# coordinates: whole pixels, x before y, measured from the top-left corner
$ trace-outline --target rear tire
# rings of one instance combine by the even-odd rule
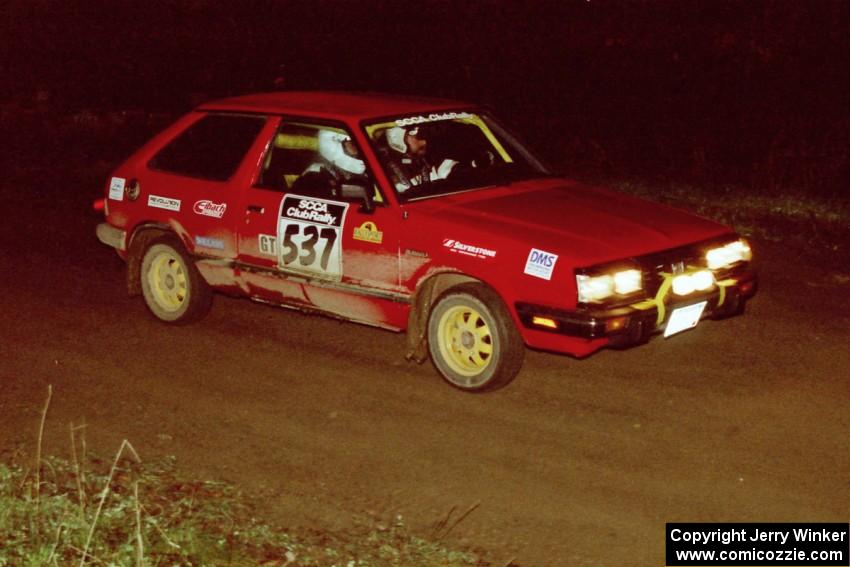
[[[468,283],[452,288],[442,295],[431,311],[428,322],[428,346],[433,363],[441,375],[450,385],[468,392],[479,392],[501,388],[513,380],[521,368],[524,358],[525,346],[501,298],[493,291],[482,284]]]
[[[173,324],[183,324],[199,320],[209,312],[212,300],[212,291],[195,266],[183,247],[174,237],[166,236],[151,241],[142,258],[140,274],[142,293],[149,311],[158,319]]]

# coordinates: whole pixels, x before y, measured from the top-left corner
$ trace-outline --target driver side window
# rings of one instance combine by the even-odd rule
[[[343,198],[345,184],[356,184],[374,188],[375,194],[373,201],[379,202],[383,201],[368,172],[360,150],[347,130],[343,126],[294,121],[284,121],[273,138],[263,162],[262,171],[258,185],[263,188],[284,192],[290,192],[313,197],[339,200]]]
[[[265,156],[259,183],[260,187],[284,192],[291,191],[295,182],[305,171],[315,159],[318,151],[318,128],[314,126],[283,122],[274,137]]]

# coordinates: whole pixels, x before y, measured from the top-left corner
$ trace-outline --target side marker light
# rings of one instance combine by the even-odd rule
[[[557,329],[558,327],[557,322],[550,318],[538,316],[533,316],[532,321],[534,325],[545,327],[553,329]]]

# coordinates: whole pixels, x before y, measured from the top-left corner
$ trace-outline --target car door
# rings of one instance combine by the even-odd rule
[[[343,125],[300,119],[282,119],[268,143],[254,183],[244,193],[244,218],[239,235],[239,258],[244,283],[254,297],[327,313],[370,324],[394,328],[402,327],[405,296],[400,291],[398,263],[399,220],[377,191],[375,204],[369,208],[362,199],[341,198],[339,190],[319,183],[305,184],[306,173],[317,173],[316,165],[326,161],[319,150],[321,135],[331,133],[338,138],[351,138],[350,131]],[[372,190],[374,183],[369,171],[357,177],[358,182]]]
[[[129,181],[138,186],[140,193],[139,205],[148,207],[144,217],[172,226],[197,256],[210,258],[235,259],[237,251],[235,228],[237,222],[235,209],[246,174],[250,175],[250,160],[246,157],[266,124],[266,118],[262,116],[220,113],[202,113],[160,149],[147,161],[144,172],[137,173],[137,179]]]

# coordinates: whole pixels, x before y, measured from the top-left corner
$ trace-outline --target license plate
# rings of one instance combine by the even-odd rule
[[[705,301],[700,303],[684,307],[678,308],[672,311],[664,332],[664,337],[668,337],[679,332],[695,327],[699,321],[707,302]]]

